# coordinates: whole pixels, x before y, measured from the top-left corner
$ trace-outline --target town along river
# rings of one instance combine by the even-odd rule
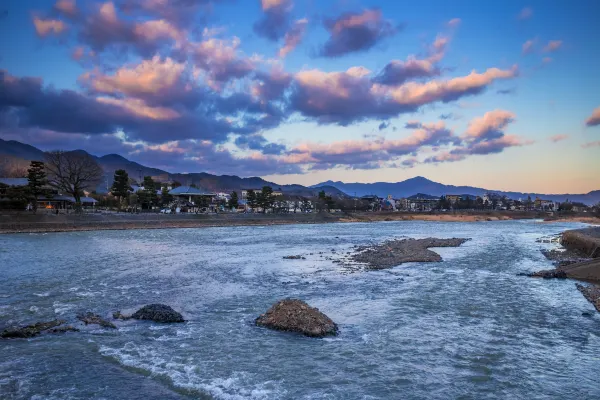
[[[0,328],[62,318],[82,329],[78,332],[46,334],[30,339],[0,340],[0,399],[169,399],[190,398],[243,399],[297,399],[600,398],[600,316],[576,289],[573,281],[532,279],[515,274],[552,268],[539,250],[557,245],[536,243],[536,238],[583,226],[571,223],[547,224],[531,221],[455,223],[406,221],[396,222],[86,232],[0,235]],[[371,271],[334,262],[356,246],[403,237],[472,238],[460,247],[434,249],[444,260],[437,263],[409,263],[389,269]],[[278,300],[288,297],[298,298],[321,310],[339,325],[339,336],[319,339],[257,327],[253,320]],[[92,311],[109,320],[113,311],[129,312],[149,303],[166,303],[184,315],[187,323],[163,325],[146,321],[116,321],[117,330],[77,325],[76,313]],[[282,259],[291,255],[303,255],[305,259]]]

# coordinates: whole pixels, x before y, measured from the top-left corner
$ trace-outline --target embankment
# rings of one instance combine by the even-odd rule
[[[565,231],[562,235],[561,240],[561,244],[566,248],[570,250],[576,250],[581,252],[592,258],[596,258],[600,257],[600,227],[592,227],[594,228],[589,228]]]

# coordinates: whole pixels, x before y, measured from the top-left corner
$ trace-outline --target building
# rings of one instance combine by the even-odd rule
[[[47,196],[40,196],[37,200],[38,209],[66,210],[72,208],[76,202],[75,198],[71,196],[61,194],[53,188],[49,186],[46,186],[48,194]],[[28,178],[0,178],[0,184],[6,185],[10,187],[23,187],[28,185]],[[90,197],[84,196],[80,198],[81,206],[84,208],[94,208],[98,201]],[[4,194],[0,191],[0,198]],[[29,209],[30,205],[26,207]]]
[[[448,201],[452,204],[454,204],[458,202],[462,199],[462,195],[455,195],[449,194],[445,196]]]
[[[245,188],[241,189],[241,198],[243,199],[247,199],[248,191],[252,191],[256,194],[262,191],[262,188],[257,188],[259,189],[253,188],[248,188],[244,189]],[[283,196],[283,193],[280,188],[279,190],[274,190],[272,191],[272,195],[276,197]]]
[[[203,203],[210,207],[216,195],[215,193],[206,192],[202,190],[195,187],[189,186],[181,186],[176,188],[169,191],[169,194],[173,196],[175,200],[188,206],[194,211],[199,211],[199,209]]]
[[[49,197],[39,197],[37,202],[38,204],[38,208],[52,209],[65,210],[71,208],[76,202],[74,197],[70,196],[60,195]],[[90,208],[94,209],[98,201],[90,197],[85,196],[80,198],[81,206],[84,208]]]
[[[541,199],[537,196],[534,202],[534,206],[536,209],[548,211],[553,211],[554,209],[554,202],[551,200],[545,200]]]
[[[430,211],[434,209],[438,206],[440,198],[420,193],[409,197],[405,201],[405,208],[409,210],[418,211]]]

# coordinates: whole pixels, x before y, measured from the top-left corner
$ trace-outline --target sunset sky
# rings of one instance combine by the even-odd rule
[[[586,192],[600,188],[600,1],[486,1],[230,0],[12,1],[0,2],[0,139],[21,141],[43,149],[83,149],[95,155],[117,153],[133,161],[174,172],[204,172],[262,177],[280,183],[314,184],[328,180],[351,182],[398,181],[420,175],[441,183],[544,193]]]

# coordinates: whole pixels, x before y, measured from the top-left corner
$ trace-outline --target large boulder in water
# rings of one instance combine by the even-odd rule
[[[182,315],[174,310],[169,306],[162,304],[151,304],[143,307],[134,313],[131,317],[132,318],[140,320],[151,320],[157,322],[166,323],[170,323],[185,322],[185,321]]]
[[[294,299],[284,299],[272,306],[266,313],[259,316],[255,321],[256,325],[266,327],[271,329],[283,331],[298,332],[310,337],[322,337],[332,335],[336,335],[338,331],[337,325],[328,317],[316,308],[311,307],[306,303],[300,300]]]

